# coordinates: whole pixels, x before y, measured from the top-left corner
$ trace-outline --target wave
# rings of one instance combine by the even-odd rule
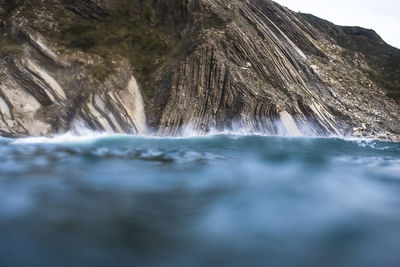
[[[6,138],[0,138],[0,144],[25,145],[29,144],[34,145],[47,144],[72,146],[113,146],[124,147],[128,146],[135,147],[142,146],[142,142],[146,143],[145,149],[151,150],[153,146],[167,147],[172,144],[165,144],[169,141],[175,142],[173,146],[181,147],[185,143],[200,141],[207,147],[211,144],[225,143],[229,140],[239,140],[245,142],[238,142],[234,145],[246,147],[246,142],[252,142],[254,138],[261,138],[257,142],[267,144],[266,148],[278,140],[291,140],[291,142],[286,142],[283,147],[294,145],[294,146],[307,147],[304,143],[312,140],[312,143],[324,146],[330,146],[334,143],[343,149],[348,146],[361,149],[366,148],[380,150],[393,149],[393,143],[376,139],[366,138],[357,138],[331,135],[327,136],[305,135],[271,134],[263,132],[254,132],[242,127],[236,127],[232,130],[211,130],[207,133],[202,133],[193,129],[192,127],[186,127],[180,136],[159,136],[154,133],[150,133],[146,135],[135,135],[110,133],[95,131],[91,130],[80,124],[74,124],[74,130],[69,132],[51,137],[32,137],[12,139]],[[329,144],[325,141],[331,140]],[[301,153],[301,151],[296,152]]]
[[[83,135],[79,135],[72,133],[67,133],[59,135],[56,135],[52,137],[30,137],[13,139],[11,143],[14,144],[31,144],[48,143],[53,144],[66,143],[87,142],[94,141],[94,140],[106,137],[114,136],[115,135],[105,133],[97,132],[90,132],[90,133]]]
[[[163,137],[152,135],[142,136],[122,134],[109,134],[101,132],[86,131],[84,134],[68,133],[51,137],[35,137],[15,139],[4,139],[5,143],[14,146],[20,146],[22,150],[26,150],[26,145],[30,146],[34,149],[29,153],[43,153],[37,147],[51,154],[59,148],[61,153],[84,155],[100,158],[120,158],[164,162],[192,162],[202,160],[207,160],[223,159],[225,154],[237,157],[256,157],[274,161],[284,155],[285,160],[305,161],[313,157],[317,160],[325,158],[338,158],[343,157],[347,160],[351,157],[361,157],[380,158],[384,157],[397,158],[400,153],[400,144],[370,139],[362,139],[335,137],[301,137],[270,135],[258,133],[247,134],[239,132],[218,132],[201,135],[195,135],[188,137]]]
[[[91,142],[103,139],[126,139],[133,138],[166,140],[171,139],[181,140],[182,139],[208,139],[218,137],[224,137],[234,139],[245,137],[263,137],[293,139],[336,139],[345,141],[358,143],[363,146],[377,142],[382,143],[393,143],[389,141],[385,141],[375,138],[362,138],[338,136],[333,135],[327,136],[294,136],[288,135],[270,134],[259,132],[233,131],[214,131],[204,134],[196,132],[179,136],[162,136],[149,134],[147,135],[136,135],[112,133],[100,132],[87,130],[84,134],[73,132],[68,132],[64,134],[55,135],[51,137],[31,137],[17,138],[13,139],[0,137],[0,144],[8,143],[17,144],[46,144],[78,143]]]

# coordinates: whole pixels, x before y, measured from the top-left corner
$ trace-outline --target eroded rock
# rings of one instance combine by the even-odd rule
[[[25,0],[6,16],[2,16],[5,34],[19,41],[23,55],[2,54],[0,93],[0,134],[12,136],[31,135],[49,135],[70,130],[79,125],[101,131],[137,134],[143,134],[150,130],[160,135],[179,135],[189,127],[200,134],[213,130],[233,130],[238,127],[250,132],[297,135],[345,135],[377,137],[377,133],[387,132],[384,139],[399,140],[400,128],[398,117],[399,103],[387,97],[383,86],[368,74],[376,68],[363,53],[347,54],[349,48],[336,42],[328,32],[320,27],[322,22],[291,11],[269,0],[231,1],[208,0],[132,1],[127,4],[126,12],[114,14],[118,8],[114,0],[88,1],[41,1],[38,7]],[[362,30],[345,28],[343,34],[356,35],[371,34]],[[110,30],[110,37],[102,38],[101,30]],[[113,54],[104,52],[108,44],[112,44]],[[62,40],[59,36],[69,36],[75,40]],[[122,38],[117,42],[111,42],[108,38]],[[63,21],[60,14],[67,16],[69,20]],[[112,29],[123,32],[113,35]],[[131,23],[139,26],[127,27]]]

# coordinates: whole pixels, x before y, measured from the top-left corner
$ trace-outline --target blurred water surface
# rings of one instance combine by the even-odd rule
[[[349,140],[334,138],[303,138],[221,135],[185,138],[158,138],[111,135],[107,136],[45,139],[0,139],[0,266],[261,266],[301,266],[400,267],[400,144],[376,141]]]

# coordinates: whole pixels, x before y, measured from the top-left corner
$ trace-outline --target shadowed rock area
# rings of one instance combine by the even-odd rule
[[[380,138],[398,141],[400,136],[399,111],[400,51],[384,43],[373,31],[355,27],[340,27],[312,16],[293,12],[269,0],[185,0],[159,1],[98,0],[94,1],[68,0],[39,1],[31,0],[7,1],[1,0],[0,81],[0,136],[52,135],[83,127],[101,131],[138,134],[183,135],[189,130],[204,134],[210,131],[240,129],[250,132],[295,135],[330,135]]]

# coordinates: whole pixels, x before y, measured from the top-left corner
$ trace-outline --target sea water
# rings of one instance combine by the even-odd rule
[[[226,134],[183,138],[165,138],[99,134],[95,136],[62,136],[54,138],[0,139],[0,266],[263,266],[282,267],[291,266],[400,267],[400,144],[373,140],[349,140],[337,138],[300,138],[269,136],[242,136]]]

